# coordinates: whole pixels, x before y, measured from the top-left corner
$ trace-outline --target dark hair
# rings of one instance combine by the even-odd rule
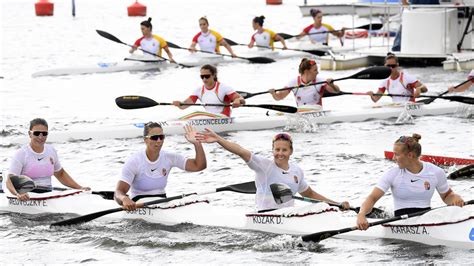
[[[318,9],[313,8],[310,10],[310,14],[312,17],[316,17],[319,13],[322,13],[322,11]]]
[[[202,16],[204,17],[199,18],[199,21],[203,20],[207,23],[206,24],[210,25],[209,24],[208,20],[206,16]]]
[[[387,54],[387,55],[384,60],[384,64],[385,63],[390,59],[394,59],[398,65],[398,57],[394,54],[390,52],[388,53]]]
[[[42,125],[46,127],[47,128],[48,128],[48,124],[46,120],[42,118],[36,118],[30,121],[29,131],[30,129],[31,131],[33,127],[37,125]]]
[[[421,135],[414,133],[411,137],[409,136],[402,136],[394,142],[396,143],[394,144],[403,145],[403,151],[407,153],[410,152],[414,152],[417,157],[421,156],[422,148],[420,144],[419,143],[420,138],[421,140]]]
[[[146,137],[149,133],[150,130],[154,128],[161,128],[162,130],[162,126],[159,123],[155,122],[151,122],[151,121],[149,122],[144,125],[143,136]]]
[[[201,66],[201,70],[205,69],[210,71],[211,73],[214,77],[214,81],[218,81],[217,74],[217,68],[215,66],[208,64]]]
[[[310,68],[314,65],[317,65],[315,60],[313,59],[303,58],[300,63],[299,68],[299,73],[302,74],[303,74],[305,70],[312,69]]]
[[[152,29],[152,25],[151,22],[152,18],[150,17],[149,16],[148,20],[143,21],[139,24],[146,27]]]
[[[253,22],[259,24],[257,25],[263,26],[264,21],[265,17],[262,15],[263,16],[255,17],[253,20]]]

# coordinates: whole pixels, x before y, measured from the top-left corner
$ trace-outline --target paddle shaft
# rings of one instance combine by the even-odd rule
[[[344,228],[343,229],[335,230],[320,232],[302,236],[302,240],[306,242],[310,241],[317,242],[336,235],[353,231],[358,230],[357,225],[352,227]],[[422,215],[430,211],[446,207],[446,206],[436,208],[417,212],[409,214],[402,215],[391,218],[385,219],[378,221],[369,223],[369,227],[388,223]],[[469,200],[471,201],[465,202],[465,205],[473,204],[474,200]]]
[[[286,50],[296,51],[309,53],[315,55],[319,55],[327,53],[325,50],[316,49],[306,50],[302,49],[286,48],[287,49],[280,47],[271,47],[258,45],[254,45],[255,47],[273,50],[273,49]],[[233,45],[247,46],[247,44],[239,43],[237,43],[229,39],[225,38],[224,38],[228,44],[232,46]]]
[[[419,101],[420,102],[424,103],[425,104],[429,104],[435,100],[437,98],[430,98],[432,99],[427,99]],[[457,88],[467,83],[472,81],[472,79],[469,79],[455,86],[454,88]],[[447,90],[437,96],[442,96],[450,92],[448,91],[450,90]]]
[[[213,190],[206,191],[197,193],[192,193],[184,194],[177,196],[154,200],[149,202],[137,203],[137,207],[141,208],[152,205],[157,204],[168,202],[174,200],[180,199],[192,195],[202,195],[225,191],[231,191],[240,193],[251,194],[255,193],[256,189],[254,180],[250,182],[236,184],[218,188]],[[126,210],[121,207],[111,209],[93,213],[81,216],[74,218],[61,221],[51,224],[51,226],[61,226],[78,224],[87,222],[106,215],[109,214],[118,212]]]
[[[463,96],[453,95],[455,96],[444,96],[444,98],[441,94],[437,96],[429,95],[421,95],[418,97],[423,97],[433,99],[442,99],[446,100],[459,102],[467,104],[474,104],[474,98]],[[388,94],[375,93],[372,95],[376,96],[380,96],[401,97],[405,97],[409,98],[414,97],[410,95],[396,94],[392,94],[388,93]],[[368,93],[356,92],[345,92],[341,91],[339,95],[369,95]],[[328,95],[328,97],[334,96],[338,96],[338,94],[331,94],[333,95]],[[426,104],[428,103],[420,101],[417,103],[422,103]]]
[[[343,29],[345,30],[358,29],[377,30],[383,27],[383,24],[381,23],[374,23],[372,24],[368,24],[356,27],[349,28]],[[307,35],[325,34],[328,33],[338,32],[342,31],[342,29],[340,30],[324,31],[312,33],[307,33]],[[277,33],[285,39],[294,38],[292,37],[296,37],[299,35],[294,35],[283,33]]]

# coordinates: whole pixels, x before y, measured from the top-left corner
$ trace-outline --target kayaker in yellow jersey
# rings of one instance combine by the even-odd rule
[[[436,190],[444,202],[449,205],[463,206],[464,202],[462,198],[452,190],[448,184],[446,175],[444,170],[431,163],[420,161],[420,157],[422,148],[418,141],[422,138],[416,133],[411,136],[402,136],[395,141],[393,148],[394,156],[397,166],[390,169],[379,179],[378,183],[364,202],[357,217],[357,225],[359,229],[366,230],[369,226],[365,215],[369,213],[377,201],[390,189],[394,202],[395,216],[413,213],[430,209],[431,200]]]
[[[161,57],[162,55],[162,50],[165,50],[169,58],[172,63],[176,63],[173,58],[173,56],[167,44],[166,40],[159,36],[151,33],[153,27],[151,23],[152,18],[148,18],[148,20],[143,21],[140,23],[143,36],[137,40],[135,42],[133,46],[129,52],[132,53],[140,47],[144,50],[157,55]]]
[[[146,148],[137,152],[128,158],[123,167],[121,175],[116,187],[114,197],[118,204],[122,205],[127,210],[135,210],[137,206],[135,202],[141,198],[148,197],[166,197],[166,187],[171,169],[174,167],[191,172],[201,171],[207,166],[205,153],[201,143],[195,139],[196,132],[193,127],[189,125],[185,127],[185,137],[188,142],[194,145],[195,153],[195,157],[191,159],[172,151],[166,151],[162,150],[165,138],[161,125],[155,122],[150,122],[144,125],[143,137]],[[127,195],[130,189],[130,196]]]
[[[76,189],[90,190],[90,187],[84,187],[78,184],[61,165],[57,152],[51,144],[46,144],[47,137],[49,133],[48,124],[45,119],[37,118],[30,121],[29,131],[30,143],[23,145],[15,154],[11,159],[6,182],[6,186],[9,191],[20,200],[24,201],[29,199],[28,193],[19,193],[10,179],[13,176],[27,176],[35,183],[36,189],[31,192],[39,193],[52,191],[52,187],[51,176],[53,175],[65,186]]]
[[[449,92],[463,92],[468,90],[474,83],[474,70],[471,70],[471,71],[468,76],[468,80],[472,81],[463,84],[457,88],[453,87],[455,86],[450,86],[448,89]]]
[[[211,65],[203,65],[200,70],[200,75],[203,85],[195,89],[191,95],[183,101],[173,101],[173,105],[174,105],[181,109],[185,109],[190,107],[181,103],[195,103],[198,99],[205,104],[230,104],[234,109],[245,104],[245,99],[232,88],[219,82],[217,76],[217,68]],[[222,114],[231,117],[231,106],[205,106],[206,111],[215,114]]]
[[[385,66],[391,68],[391,75],[386,79],[382,81],[377,92],[378,94],[382,94],[386,92],[390,94],[399,94],[413,97],[408,97],[396,96],[392,97],[392,101],[399,103],[411,102],[415,102],[415,98],[419,97],[421,93],[424,93],[428,91],[427,87],[423,84],[417,79],[404,71],[399,71],[399,64],[398,59],[396,55],[392,53],[388,53],[385,59]],[[377,102],[382,96],[377,96],[371,91],[366,92],[371,98],[373,102]]]
[[[283,44],[283,49],[287,49],[287,47],[283,38],[279,35],[272,31],[268,29],[264,29],[263,26],[264,21],[265,17],[263,16],[259,16],[261,17],[255,17],[252,22],[253,29],[257,32],[252,35],[251,40],[248,46],[249,48],[253,48],[254,44],[258,46],[268,47],[269,48],[274,49],[274,41],[279,41]]]
[[[297,36],[297,39],[301,38],[307,35],[311,41],[311,42],[326,45],[328,45],[329,41],[329,33],[339,38],[343,37],[345,33],[345,27],[338,31],[335,31],[333,27],[329,25],[322,22],[323,14],[321,10],[315,9],[311,9],[310,12],[311,16],[313,17],[314,23],[304,28],[302,32]],[[342,45],[342,40],[341,43]]]
[[[282,183],[288,185],[294,194],[298,193],[303,196],[336,204],[340,204],[314,191],[307,183],[304,175],[304,171],[295,163],[289,162],[290,158],[293,153],[293,142],[291,136],[285,133],[281,133],[274,136],[272,143],[273,158],[272,160],[256,154],[242,147],[236,143],[229,141],[218,135],[210,129],[207,129],[203,132],[196,133],[196,139],[203,143],[217,143],[225,149],[241,157],[256,174],[255,178],[256,190],[256,206],[258,211],[261,212],[295,205],[293,199],[283,204],[277,204],[274,199],[269,185],[276,183]],[[341,204],[346,210],[350,207],[349,202],[345,201]]]
[[[322,106],[322,98],[325,90],[334,93],[340,93],[340,88],[334,83],[332,78],[325,79],[319,76],[318,75],[318,67],[316,61],[313,59],[303,58],[300,63],[299,70],[300,75],[289,82],[285,87],[291,87],[303,85],[307,85],[326,81],[326,83],[291,89],[280,91],[275,91],[275,89],[268,90],[275,100],[281,100],[288,96],[292,92],[293,92],[298,107],[305,106]]]
[[[234,58],[237,55],[233,51],[231,47],[219,33],[213,30],[209,29],[209,23],[207,17],[201,17],[199,20],[199,24],[201,31],[193,37],[191,47],[188,49],[192,52],[196,52],[196,45],[199,44],[200,50],[215,53],[220,53],[219,45],[221,45],[225,47]]]

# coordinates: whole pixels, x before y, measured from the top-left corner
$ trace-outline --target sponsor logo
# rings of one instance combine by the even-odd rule
[[[421,179],[416,179],[414,180],[412,179],[410,180],[412,183],[420,180]]]
[[[394,234],[399,234],[418,235],[429,235],[428,231],[427,231],[425,226],[392,226],[391,229],[391,233]]]
[[[253,223],[256,224],[282,224],[282,220],[281,217],[269,216],[253,216],[252,219]]]
[[[14,206],[21,206],[40,207],[47,207],[47,205],[46,200],[33,200],[21,201],[15,198],[10,198],[9,201],[9,205]]]
[[[151,172],[153,172],[157,169],[159,168],[154,168],[156,169],[151,169]]]
[[[37,158],[38,161],[40,161],[45,158],[43,157],[41,158]]]

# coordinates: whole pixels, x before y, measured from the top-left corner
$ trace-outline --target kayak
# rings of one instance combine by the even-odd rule
[[[244,208],[240,207],[231,208],[213,205],[209,200],[196,196],[190,196],[185,198],[143,208],[131,212],[123,211],[98,218],[98,222],[105,220],[139,219],[152,223],[157,223],[167,225],[175,225],[185,223],[208,226],[215,226],[280,234],[286,234],[299,236],[327,230],[334,230],[354,226],[356,218],[355,212],[349,211],[343,212],[324,203],[300,205],[262,213],[250,212]],[[433,210],[421,216],[373,227],[366,231],[353,231],[349,233],[337,235],[338,238],[361,240],[372,239],[396,239],[412,241],[432,245],[440,245],[466,249],[474,249],[474,234],[472,230],[474,223],[474,209],[472,205],[468,205],[462,208],[450,206]],[[72,190],[61,192],[51,192],[49,195],[30,193],[32,200],[21,202],[11,197],[0,196],[0,212],[9,212],[35,214],[40,213],[75,213],[81,215],[118,207],[113,200],[106,200],[86,192]],[[140,201],[150,201],[155,198],[145,198]],[[370,223],[379,219],[369,219]]]
[[[442,102],[426,105],[419,103],[412,103],[405,105],[394,104],[384,105],[378,105],[354,111],[340,111],[320,110],[313,108],[301,108],[297,114],[291,114],[275,113],[267,116],[239,118],[241,117],[231,117],[203,112],[194,112],[174,120],[158,121],[158,123],[162,125],[164,133],[168,135],[184,134],[184,125],[188,124],[194,126],[198,130],[202,130],[207,127],[217,132],[221,132],[255,130],[263,130],[280,128],[297,129],[303,124],[327,124],[345,122],[361,122],[371,120],[380,120],[396,118],[405,113],[415,116],[444,115],[455,113],[462,104],[447,102]],[[125,125],[120,125],[97,128],[84,128],[76,129],[72,128],[66,131],[62,131],[56,132],[52,131],[48,137],[48,142],[59,142],[104,139],[133,138],[142,137],[144,123],[138,122]],[[11,144],[21,144],[29,142],[27,136],[20,136],[12,139]]]
[[[470,159],[458,158],[442,156],[426,155],[420,155],[420,160],[432,163],[438,165],[445,165],[449,166],[454,165],[470,165],[474,164],[474,159]],[[385,158],[388,159],[393,160],[394,155],[393,152],[389,151],[384,151]]]
[[[109,73],[127,71],[160,71],[165,69],[172,65],[164,60],[148,59],[137,59],[134,57],[130,58],[126,58],[123,62],[100,62],[95,65],[87,66],[72,67],[58,68],[40,71],[32,74],[32,77],[53,76],[76,75],[86,74],[103,73]]]

